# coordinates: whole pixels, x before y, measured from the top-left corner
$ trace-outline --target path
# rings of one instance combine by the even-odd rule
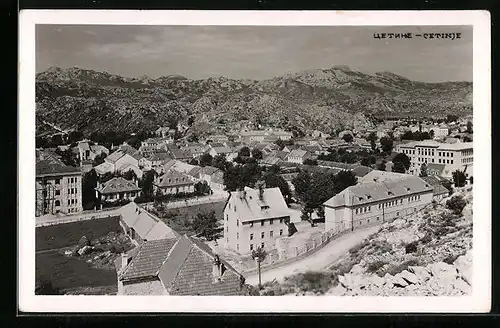
[[[347,253],[350,249],[362,241],[370,235],[378,231],[380,227],[379,225],[357,229],[353,232],[341,236],[331,241],[330,243],[311,255],[304,258],[281,267],[275,268],[268,271],[262,272],[262,283],[269,282],[275,279],[278,281],[282,281],[285,276],[289,276],[301,272],[305,272],[311,270],[321,270],[326,268],[337,260],[343,255]],[[256,273],[246,277],[246,283],[253,285],[258,285],[258,274]]]

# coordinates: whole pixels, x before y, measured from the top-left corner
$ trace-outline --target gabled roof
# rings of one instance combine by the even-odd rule
[[[155,181],[155,185],[160,188],[165,187],[188,185],[193,184],[192,180],[185,174],[176,171],[172,171],[172,170],[167,172],[161,176]]]
[[[230,153],[233,151],[228,147],[222,146],[224,147],[212,147],[213,150],[218,154],[225,154]]]
[[[167,161],[171,159],[166,151],[162,152],[154,152],[149,156],[147,158],[148,160],[153,161]]]
[[[121,177],[115,177],[108,181],[97,187],[96,190],[103,194],[122,192],[126,192],[139,191],[141,190],[134,182],[127,180]]]
[[[94,167],[94,171],[95,169],[96,173],[101,174],[101,175],[106,173],[107,172],[113,172],[113,164],[112,164],[108,162],[104,162],[98,165],[99,166]]]
[[[363,183],[382,182],[401,179],[402,178],[409,175],[403,173],[389,172],[388,171],[372,170],[372,171],[368,173],[364,176],[359,179],[358,180],[359,183]]]
[[[289,216],[291,213],[278,187],[264,189],[263,197],[262,201],[259,197],[259,190],[253,189],[245,186],[244,191],[239,191],[231,192],[230,194],[229,203],[232,199],[233,208],[230,210],[235,210],[239,215],[242,222],[252,221],[256,220],[282,217]]]
[[[113,164],[115,163],[126,154],[120,150],[118,150],[108,155],[105,159],[105,161]]]
[[[448,194],[449,190],[445,187],[442,184],[443,179],[439,177],[435,176],[429,176],[425,177],[420,178],[425,181],[433,187],[433,194],[435,195]]]
[[[105,146],[99,145],[92,145],[91,144],[90,149],[93,153],[99,154],[103,152],[106,154],[110,153],[109,152],[109,151]]]
[[[54,156],[45,154],[44,154],[42,159],[36,161],[36,177],[55,175],[76,174],[82,173],[79,167],[68,166]]]
[[[420,178],[413,176],[407,176],[400,179],[381,182],[364,183],[348,187],[338,194],[326,201],[323,205],[330,207],[354,206],[371,203],[382,200],[391,199],[417,193],[429,192],[433,190],[433,187]]]
[[[437,175],[441,175],[443,172],[445,168],[445,164],[429,163],[427,165],[427,169],[428,173],[434,173],[434,171]]]
[[[124,153],[133,156],[138,152],[138,150],[131,146],[127,144],[123,144],[119,146],[118,149],[119,150]]]
[[[202,167],[199,173],[199,174],[212,175],[217,172],[220,171],[218,168],[210,166],[204,166],[206,167]]]
[[[177,238],[179,235],[172,229],[157,217],[138,206],[134,201],[124,206],[121,207],[116,211],[120,214],[123,221],[129,228],[133,228],[143,240],[153,240],[167,238]]]
[[[194,167],[190,170],[189,171],[187,174],[196,178],[198,178],[201,170],[201,167],[196,166]]]
[[[358,177],[362,177],[364,176],[373,170],[372,168],[366,166],[360,165],[358,166],[357,166],[351,171]]]
[[[295,157],[304,158],[307,154],[308,152],[304,150],[300,149],[294,149],[289,153],[288,157]]]

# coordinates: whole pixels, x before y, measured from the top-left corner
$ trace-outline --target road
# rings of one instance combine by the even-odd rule
[[[305,272],[311,270],[321,270],[326,268],[345,254],[354,246],[361,242],[370,235],[378,231],[381,226],[377,225],[356,230],[354,232],[343,235],[333,240],[321,249],[311,255],[297,261],[268,271],[262,272],[262,283],[269,282],[275,279],[278,281],[283,281],[284,276],[289,276],[301,272]],[[253,285],[258,285],[258,274],[256,273],[246,277],[246,283]]]

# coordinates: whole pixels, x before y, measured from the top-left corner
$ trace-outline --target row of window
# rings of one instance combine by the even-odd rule
[[[76,194],[77,192],[77,188],[68,188],[68,194]]]
[[[462,154],[462,156],[470,156],[474,153],[473,152],[472,150],[466,150],[461,152]]]
[[[252,251],[254,249],[254,245],[252,244],[250,244],[250,251]],[[264,248],[265,244],[263,241],[261,244],[261,248]],[[239,245],[237,245],[237,249],[239,250]]]
[[[473,162],[473,158],[471,157],[469,158],[463,158],[461,162],[464,164],[468,163],[472,163]]]
[[[452,152],[438,152],[438,156],[445,157],[453,157],[454,155],[454,153]]]
[[[454,160],[444,159],[440,160],[442,159],[438,159],[438,163],[443,164],[453,164],[454,162]]]
[[[69,210],[68,208],[68,213],[74,213],[78,212],[78,208],[70,208]]]
[[[68,206],[78,204],[78,199],[69,199],[68,198],[67,203]],[[61,206],[61,204],[60,200],[55,200],[55,206]]]
[[[260,226],[264,226],[266,220],[260,220]],[[273,225],[274,223],[274,219],[270,219],[269,222],[270,225]],[[284,223],[284,219],[279,219],[279,223],[282,224]],[[250,222],[249,224],[251,228],[252,227],[254,226],[254,222]],[[238,227],[239,225],[239,219],[237,219],[236,224]],[[228,221],[228,216],[226,213],[226,221]]]
[[[433,156],[434,156],[435,152],[434,154],[434,149],[418,149],[418,155]]]
[[[409,154],[413,155],[415,154],[415,150],[409,149],[402,149],[402,152],[405,154]]]
[[[420,162],[424,162],[427,163],[427,159],[425,158],[418,158],[419,163]],[[434,163],[434,158],[429,159],[431,160],[431,163]]]
[[[355,212],[356,214],[361,213],[371,212],[371,206],[366,206],[368,207],[356,208]]]
[[[272,238],[273,238],[274,234],[274,231],[271,230],[269,233],[269,237]],[[249,239],[252,240],[254,239],[254,235],[252,232],[249,236]],[[265,237],[265,232],[261,232],[261,239],[264,239]],[[279,231],[279,235],[282,236],[283,234],[283,229],[280,229]],[[237,239],[239,239],[239,233],[237,233]]]

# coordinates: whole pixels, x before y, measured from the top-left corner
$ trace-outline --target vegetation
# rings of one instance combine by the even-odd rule
[[[261,263],[264,261],[268,254],[267,253],[262,247],[258,247],[258,248],[253,250],[251,254],[252,258],[257,262],[258,270],[259,283],[258,284],[259,289],[263,288],[262,287],[261,280]]]
[[[213,162],[213,158],[210,154],[206,153],[202,155],[201,156],[199,160],[199,165],[202,167],[207,166],[211,166]]]
[[[195,216],[190,224],[193,230],[197,235],[205,238],[210,241],[216,239],[220,237],[220,230],[218,227],[218,222],[216,216],[215,211],[211,211],[211,212],[207,214],[203,213],[199,213]]]
[[[417,251],[417,243],[415,242],[410,242],[412,243],[408,243],[405,247],[405,253],[408,254],[413,253]]]
[[[393,146],[393,139],[388,136],[385,136],[380,139],[380,143],[382,151],[387,154],[392,152]]]
[[[446,207],[452,211],[455,215],[461,215],[463,210],[467,203],[463,198],[464,197],[457,195],[459,196],[454,196],[446,202]]]
[[[411,161],[410,163],[410,159],[406,154],[400,153],[399,153],[393,157],[392,162],[394,163],[393,170],[393,171],[401,173],[405,173],[410,167]],[[397,165],[398,169],[402,169],[403,170],[402,172],[396,171],[394,169]]]
[[[467,180],[465,173],[459,170],[457,170],[452,173],[453,180],[456,187],[461,187],[465,186],[466,182],[466,178]]]
[[[427,167],[426,163],[422,163],[420,169],[419,177],[426,177],[428,176],[427,171]]]

